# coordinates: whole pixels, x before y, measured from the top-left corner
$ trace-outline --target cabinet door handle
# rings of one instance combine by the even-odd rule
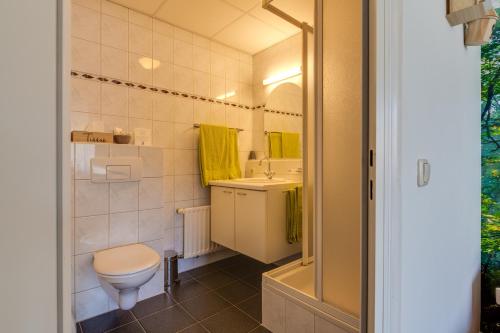
[[[241,196],[246,196],[247,194],[246,193],[238,192],[236,193]]]
[[[232,191],[224,190],[223,193],[230,194],[234,193]]]

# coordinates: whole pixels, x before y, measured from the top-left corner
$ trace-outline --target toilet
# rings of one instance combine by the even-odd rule
[[[104,290],[115,300],[121,309],[126,310],[130,309],[137,303],[139,288],[150,280],[158,270],[160,266],[160,257],[157,252],[149,247],[142,244],[133,244],[104,250],[94,253],[94,259],[93,263],[94,269]]]

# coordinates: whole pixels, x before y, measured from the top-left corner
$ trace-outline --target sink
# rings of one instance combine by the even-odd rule
[[[233,179],[232,181],[244,183],[260,184],[261,183],[277,183],[288,182],[288,180],[287,179],[279,178],[274,178],[270,179],[266,178],[242,178],[238,179]]]

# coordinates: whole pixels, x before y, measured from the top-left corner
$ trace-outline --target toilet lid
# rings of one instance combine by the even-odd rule
[[[94,255],[94,260],[93,264],[96,272],[103,275],[125,275],[137,273],[153,267],[159,264],[160,260],[160,257],[156,251],[142,244],[134,244],[130,245],[113,248],[97,252]]]

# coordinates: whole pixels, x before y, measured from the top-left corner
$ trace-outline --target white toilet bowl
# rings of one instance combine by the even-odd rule
[[[114,298],[121,309],[127,310],[132,308],[137,302],[139,288],[150,280],[158,270],[160,266],[160,257],[156,251],[142,244],[133,244],[100,251],[94,254],[94,258],[93,265],[99,279],[105,290]],[[118,291],[118,296],[109,290],[109,285]]]

